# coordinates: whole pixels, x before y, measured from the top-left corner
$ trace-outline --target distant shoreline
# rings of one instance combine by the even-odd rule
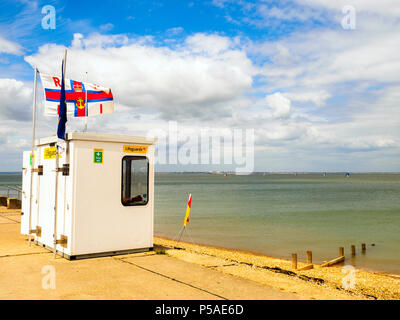
[[[343,175],[347,173],[346,171],[340,172],[330,172],[326,171],[316,172],[298,172],[292,171],[294,172],[255,172],[248,174],[251,175],[296,175],[321,175],[325,174],[330,175]],[[155,174],[193,174],[216,175],[221,175],[225,174],[230,175],[237,175],[233,172],[226,171],[214,172],[207,172],[203,171],[193,172],[189,171],[185,172],[157,172],[156,170]],[[400,174],[400,172],[384,172],[386,171],[378,172],[356,172],[348,171],[351,175],[366,174]],[[17,172],[19,171],[13,171],[11,172],[0,172],[0,175],[21,175],[23,171]]]
[[[20,172],[0,172],[0,175],[22,175],[22,171]]]

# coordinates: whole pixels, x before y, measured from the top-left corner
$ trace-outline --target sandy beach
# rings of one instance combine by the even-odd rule
[[[211,269],[274,287],[286,292],[296,293],[311,299],[383,299],[387,300],[400,299],[400,278],[395,275],[387,275],[359,269],[355,269],[355,277],[354,288],[343,288],[343,280],[346,275],[343,271],[343,265],[325,267],[315,264],[313,269],[302,271],[292,269],[291,261],[253,253],[182,242],[177,243],[169,239],[155,237],[154,243],[166,249],[166,254],[193,263],[199,264]],[[298,262],[298,268],[304,267],[306,263]]]

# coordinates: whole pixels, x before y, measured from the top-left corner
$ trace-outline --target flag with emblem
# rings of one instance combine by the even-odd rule
[[[107,113],[111,113],[114,111],[113,96],[111,89],[100,86],[95,84],[67,79],[65,79],[65,97],[67,108],[67,113],[68,117],[85,117]],[[45,115],[50,116],[55,116],[59,115],[61,90],[61,78],[57,76],[52,76],[40,73],[42,84],[44,89],[45,101]]]

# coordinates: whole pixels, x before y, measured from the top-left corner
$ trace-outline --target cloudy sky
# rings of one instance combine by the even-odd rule
[[[0,171],[20,171],[22,150],[30,150],[33,82],[33,65],[44,73],[59,75],[63,50],[68,49],[67,77],[84,81],[88,71],[88,80],[112,88],[115,100],[115,114],[89,118],[89,131],[144,135],[153,128],[166,129],[170,121],[177,121],[179,129],[197,132],[202,128],[227,129],[255,129],[255,171],[400,171],[400,2],[396,0],[342,0],[242,1],[238,0],[178,1],[118,1],[50,1],[1,0],[0,5]],[[38,136],[55,135],[57,119],[43,116],[42,88],[39,82]],[[230,169],[223,166],[180,165],[158,167],[164,171],[187,170]],[[42,24],[47,4],[56,9],[56,29],[44,29]],[[82,119],[68,119],[68,130],[83,130]],[[356,9],[354,17],[346,6]]]

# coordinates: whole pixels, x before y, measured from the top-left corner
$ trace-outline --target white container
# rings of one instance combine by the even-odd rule
[[[153,245],[154,191],[154,149],[156,140],[143,137],[103,134],[82,133],[67,133],[66,150],[59,159],[59,168],[69,164],[69,172],[58,172],[57,238],[61,243],[57,244],[57,253],[71,260],[96,256],[120,254],[151,249]],[[54,235],[56,166],[55,152],[56,136],[37,140],[34,165],[32,196],[32,215],[30,211],[30,177],[31,173],[30,152],[23,152],[23,187],[21,233],[28,235],[30,229],[36,243],[52,250],[54,246]],[[39,166],[43,166],[43,173],[35,172]]]

